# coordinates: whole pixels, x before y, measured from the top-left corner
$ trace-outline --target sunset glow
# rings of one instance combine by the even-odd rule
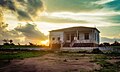
[[[48,46],[49,44],[49,40],[47,40],[39,42],[43,45],[44,45]]]

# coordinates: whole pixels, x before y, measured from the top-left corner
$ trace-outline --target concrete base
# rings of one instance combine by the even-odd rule
[[[65,51],[76,52],[85,50],[86,51],[90,51],[90,52],[94,49],[99,47],[64,47],[60,48],[61,51]]]

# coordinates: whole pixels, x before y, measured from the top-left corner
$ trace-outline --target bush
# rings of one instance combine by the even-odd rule
[[[100,50],[98,49],[100,48],[95,48],[97,49],[92,49],[94,50],[90,53],[98,54],[102,54],[104,53]]]

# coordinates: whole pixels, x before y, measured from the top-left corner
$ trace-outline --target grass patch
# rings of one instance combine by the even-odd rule
[[[19,51],[9,52],[4,51],[0,52],[0,60],[5,60],[18,59],[22,59],[32,57],[42,56],[43,55],[48,53],[50,52],[44,51]]]
[[[120,62],[116,62],[115,64],[112,64],[108,62],[104,61],[98,61],[97,64],[100,64],[102,68],[100,70],[96,70],[93,72],[119,72],[120,70]]]
[[[93,59],[101,60],[105,60],[110,58],[108,57],[104,54],[94,54],[93,57]]]
[[[94,62],[103,61],[109,59],[110,59],[110,58],[103,54],[92,54],[91,57],[92,60],[89,62]]]
[[[101,66],[101,69],[99,70],[95,70],[92,72],[119,72],[120,70],[120,62],[112,64],[112,63],[105,61],[111,58],[110,57],[106,55],[102,54],[95,54],[97,55],[93,55],[92,58],[92,59],[94,59],[89,62],[93,62]]]
[[[116,51],[112,51],[114,52],[106,53],[104,53],[108,56],[119,57],[120,56],[120,52]]]
[[[88,54],[76,52],[69,52],[65,51],[67,52],[58,52],[57,55],[60,56],[73,57],[83,57],[88,55]]]

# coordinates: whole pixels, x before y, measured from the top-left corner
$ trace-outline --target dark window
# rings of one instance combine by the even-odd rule
[[[69,35],[71,34],[67,34],[66,37],[67,40],[70,40],[70,36]]]
[[[79,32],[78,35],[78,39],[77,37],[78,41],[80,39],[79,36]]]
[[[89,38],[89,33],[85,33],[84,36],[85,40],[88,40]]]
[[[53,40],[55,40],[54,36],[52,39]]]
[[[60,40],[60,37],[58,37],[58,40]]]
[[[97,39],[97,34],[95,32],[95,42]]]

